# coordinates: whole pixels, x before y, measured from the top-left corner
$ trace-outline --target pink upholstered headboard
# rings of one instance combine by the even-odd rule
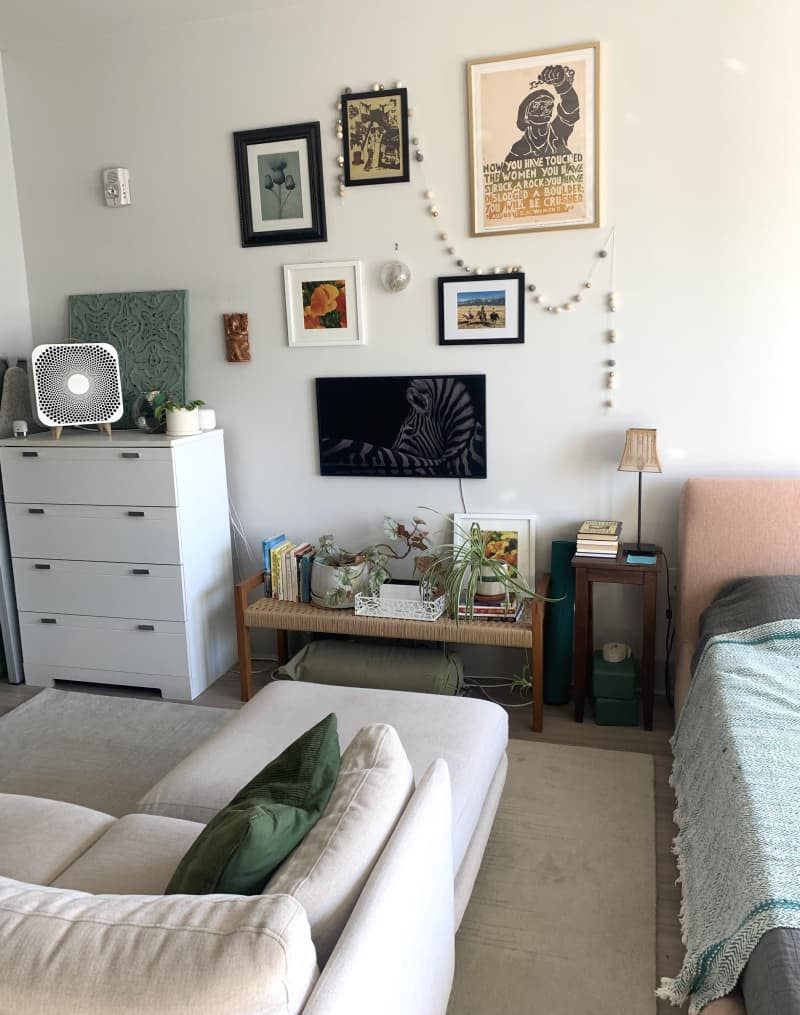
[[[699,616],[725,582],[734,578],[751,575],[800,574],[800,479],[728,478],[698,479],[686,481],[681,496],[678,538],[678,574],[676,712],[680,710],[688,685],[690,660],[698,639]]]

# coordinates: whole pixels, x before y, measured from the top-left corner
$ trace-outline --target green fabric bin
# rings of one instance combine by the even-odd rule
[[[599,697],[594,697],[595,723],[601,725],[638,726],[639,722],[638,699],[627,700]]]
[[[594,697],[599,698],[620,699],[630,701],[635,697],[636,674],[636,666],[633,658],[628,658],[618,662],[609,662],[603,659],[602,651],[595,651],[593,659],[592,682],[592,693]]]

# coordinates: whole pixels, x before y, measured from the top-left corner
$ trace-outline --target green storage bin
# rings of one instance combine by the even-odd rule
[[[614,663],[604,660],[601,651],[595,651],[593,659],[592,682],[592,693],[594,697],[604,699],[617,699],[629,701],[633,700],[635,695],[636,671],[634,658],[630,658]]]
[[[638,699],[626,700],[600,697],[594,698],[595,724],[604,725],[635,726],[639,725],[639,718]]]

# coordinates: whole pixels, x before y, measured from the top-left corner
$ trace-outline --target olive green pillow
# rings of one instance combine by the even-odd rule
[[[223,893],[247,895],[259,894],[272,873],[311,829],[325,808],[338,776],[340,756],[336,716],[332,713],[290,745],[246,785],[207,825],[181,860],[166,889],[164,894],[196,894]]]

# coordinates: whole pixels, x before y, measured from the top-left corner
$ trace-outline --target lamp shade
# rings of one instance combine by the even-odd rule
[[[629,428],[626,432],[626,440],[621,460],[618,467],[618,471],[662,473],[662,468],[657,449],[657,429],[645,428]]]

